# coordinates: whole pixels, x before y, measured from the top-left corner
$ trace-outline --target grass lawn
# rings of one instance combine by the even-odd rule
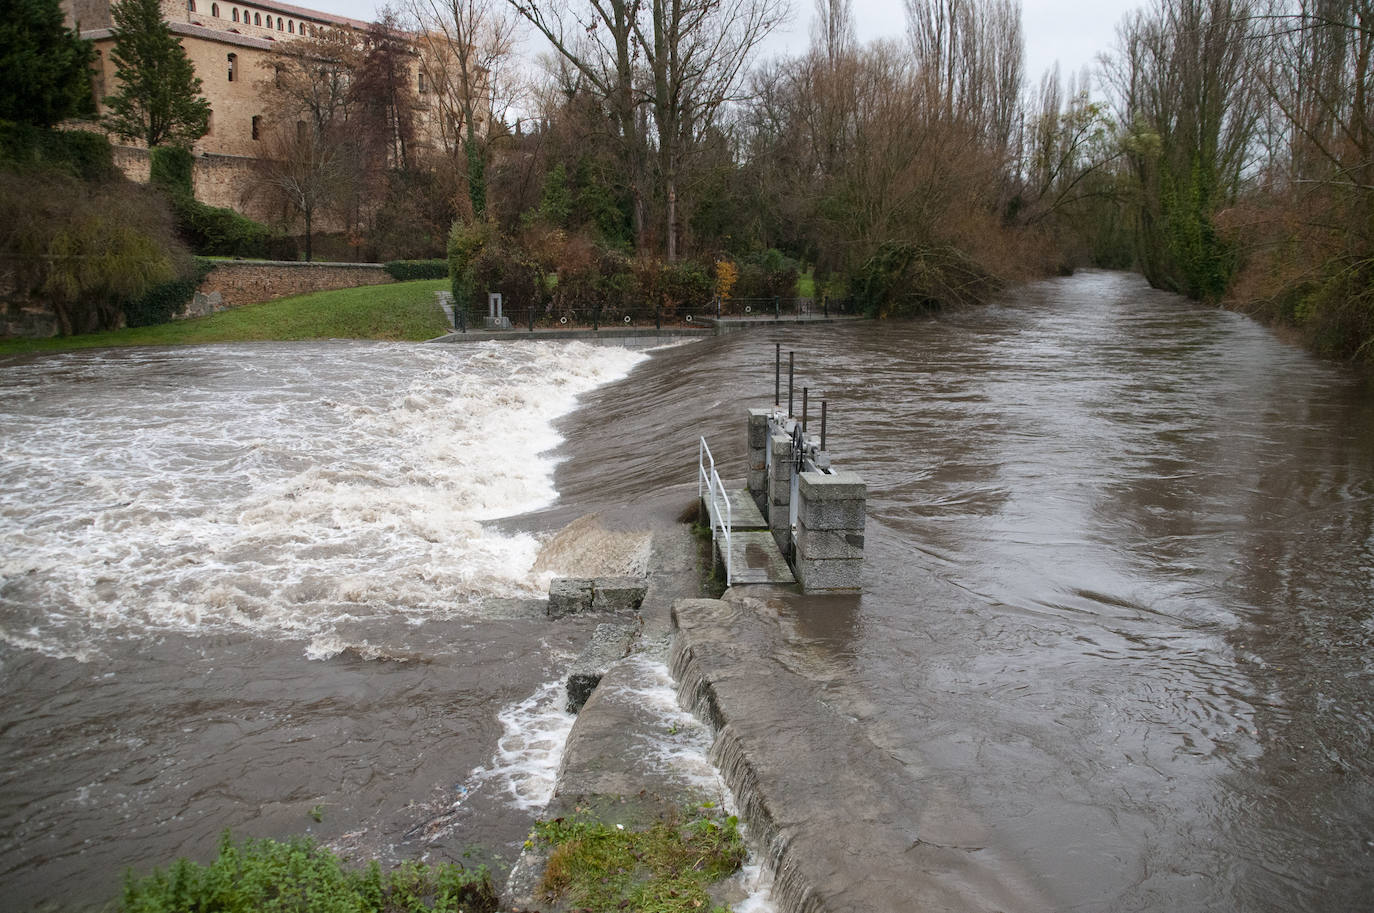
[[[436,304],[434,292],[448,287],[448,279],[424,280],[315,293],[232,309],[205,317],[146,327],[46,339],[23,339],[0,342],[0,355],[100,347],[177,345],[253,341],[289,341],[332,338],[419,341],[442,335],[449,329],[445,317]]]

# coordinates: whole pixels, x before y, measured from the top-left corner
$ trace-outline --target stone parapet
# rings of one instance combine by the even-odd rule
[[[274,300],[285,297],[313,292],[392,283],[392,278],[380,264],[329,263],[284,261],[219,261],[198,287],[197,293],[208,296],[218,292],[221,297],[220,309]]]

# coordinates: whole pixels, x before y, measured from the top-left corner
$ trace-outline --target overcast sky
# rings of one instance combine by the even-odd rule
[[[1078,0],[1022,0],[1023,29],[1026,47],[1026,74],[1028,87],[1036,85],[1044,71],[1058,61],[1063,75],[1094,64],[1097,55],[1110,49],[1114,43],[1116,26],[1127,12],[1142,5],[1143,0],[1099,0],[1089,3]],[[880,37],[901,37],[905,29],[903,0],[853,0],[857,35],[862,43]],[[813,0],[793,0],[792,22],[773,36],[764,52],[771,55],[781,55],[802,50],[808,45]],[[297,4],[365,20],[376,19],[376,7],[384,5],[385,0],[292,0]],[[533,54],[543,50],[533,38],[528,38],[524,51]]]

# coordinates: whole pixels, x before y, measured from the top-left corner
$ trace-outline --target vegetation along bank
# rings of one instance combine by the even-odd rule
[[[1139,269],[1157,286],[1295,327],[1315,350],[1344,359],[1374,357],[1374,141],[1369,114],[1373,23],[1367,4],[1347,2],[1315,8],[1289,0],[1160,0],[1126,16],[1095,74],[1024,73],[1020,7],[998,0],[908,3],[906,31],[894,40],[858,43],[849,0],[820,0],[811,45],[766,61],[759,49],[784,12],[778,0],[748,0],[698,16],[655,2],[636,9],[655,30],[613,13],[623,6],[574,3],[602,40],[569,44],[557,27],[564,0],[404,5],[375,26],[316,30],[272,43],[265,62],[276,76],[239,72],[265,86],[254,128],[268,138],[294,124],[288,142],[262,144],[260,223],[196,200],[191,176],[212,135],[203,82],[224,75],[196,71],[153,0],[121,0],[113,5],[113,78],[92,83],[93,45],[63,22],[57,0],[22,0],[0,39],[0,143],[5,295],[51,308],[57,332],[67,336],[134,323],[134,301],[197,275],[196,254],[377,260],[448,257],[456,300],[473,308],[499,290],[513,312],[553,314],[593,300],[671,309],[721,296],[798,295],[797,276],[810,276],[814,295],[851,299],[876,316],[896,316],[982,300],[1007,281],[1085,266]],[[550,65],[530,84],[516,84],[516,26],[548,43]],[[110,141],[149,151],[150,183],[132,185],[111,166]],[[691,67],[673,66],[672,47],[712,48]]]

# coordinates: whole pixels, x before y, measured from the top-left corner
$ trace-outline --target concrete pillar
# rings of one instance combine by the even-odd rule
[[[866,485],[855,472],[822,473],[818,472],[802,472],[799,481],[798,523],[794,572],[804,592],[860,592],[866,509]]]
[[[786,552],[790,533],[790,520],[789,513],[791,497],[792,477],[795,466],[793,462],[791,438],[787,434],[775,433],[770,436],[770,461],[768,467],[768,496],[767,501],[769,526],[780,548]]]
[[[748,410],[748,489],[757,501],[762,501],[766,495],[768,475],[767,455],[768,419],[773,410],[766,408]]]

